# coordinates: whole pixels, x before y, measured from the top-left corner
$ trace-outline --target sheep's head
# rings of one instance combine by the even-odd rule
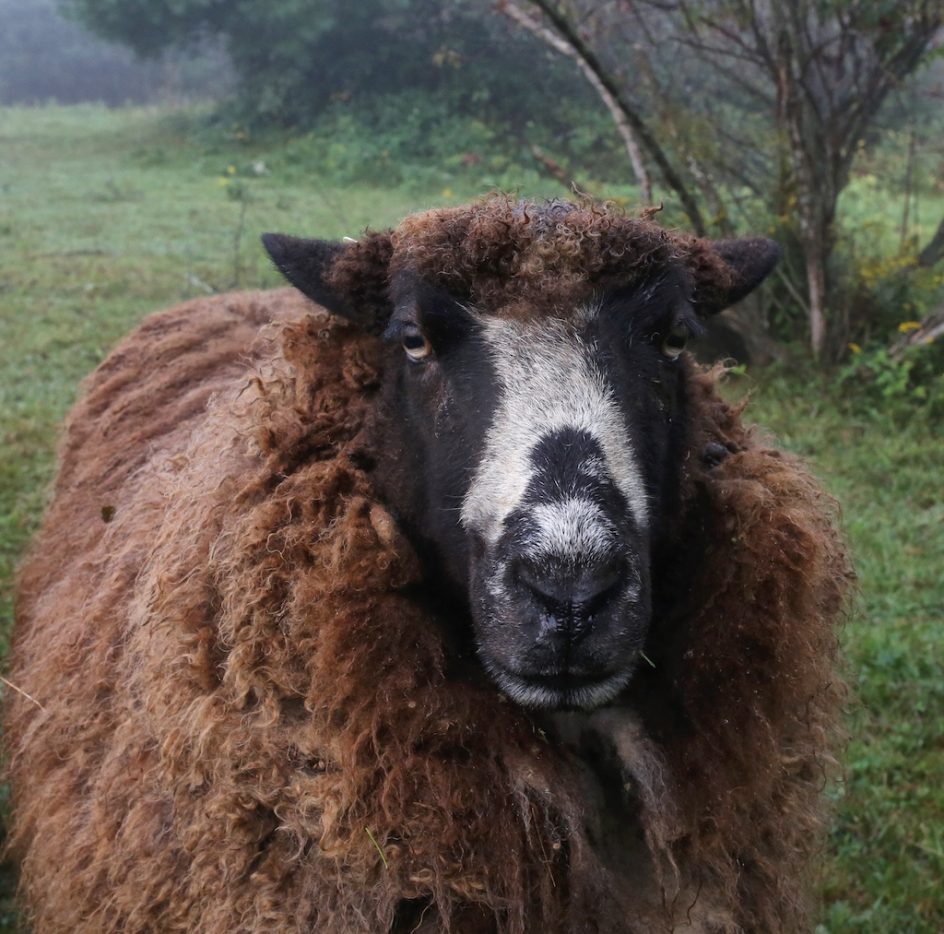
[[[676,499],[686,431],[686,340],[700,330],[700,320],[745,296],[766,276],[778,258],[775,244],[761,239],[710,242],[672,233],[608,209],[553,202],[541,205],[492,198],[472,206],[410,216],[394,231],[343,244],[267,235],[264,242],[280,270],[304,293],[388,342],[378,474],[387,499],[420,549],[466,599],[479,658],[501,688],[517,701],[532,707],[594,707],[613,699],[632,679],[651,621],[651,553]]]

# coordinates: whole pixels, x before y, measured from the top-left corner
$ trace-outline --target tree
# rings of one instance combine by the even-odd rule
[[[944,5],[938,0],[625,0],[602,5],[588,0],[521,0],[541,15],[543,25],[607,88],[667,186],[677,196],[696,230],[707,210],[723,233],[729,225],[733,192],[746,189],[776,215],[785,218],[798,242],[805,269],[805,290],[811,351],[819,359],[826,350],[830,292],[829,261],[834,248],[838,198],[848,181],[853,158],[891,92],[918,66],[944,21]]]
[[[633,125],[639,126],[640,120],[629,113],[629,108],[609,86],[585,50],[579,48],[556,32],[544,26],[535,18],[509,0],[499,0],[497,8],[558,52],[574,60],[604,104],[611,115],[623,142],[639,184],[642,203],[649,206],[652,200],[652,183]]]
[[[100,36],[126,44],[145,57],[186,46],[200,36],[220,37],[229,53],[239,83],[237,95],[245,113],[255,120],[295,126],[310,125],[331,101],[374,98],[406,89],[446,102],[454,111],[477,114],[506,125],[527,112],[553,116],[555,104],[563,98],[583,97],[582,87],[575,93],[565,67],[549,60],[545,49],[529,35],[511,35],[491,13],[487,0],[277,0],[61,0],[69,11]],[[543,81],[532,80],[539,70]]]
[[[934,266],[944,258],[944,219],[942,219],[937,228],[935,233],[919,253],[918,260],[919,267],[929,268]]]

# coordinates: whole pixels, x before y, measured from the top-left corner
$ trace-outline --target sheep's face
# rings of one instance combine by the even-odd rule
[[[664,273],[654,281],[600,295],[569,313],[508,318],[475,308],[424,282],[396,288],[398,300],[385,335],[393,346],[397,376],[390,382],[399,432],[411,446],[411,472],[421,487],[409,522],[425,540],[434,542],[446,568],[467,593],[479,657],[496,682],[517,702],[536,707],[594,707],[612,698],[631,680],[650,624],[650,552],[652,533],[678,480],[676,467],[684,431],[682,347],[698,326],[680,274]]]
[[[399,264],[386,253],[385,304],[378,302],[387,344],[383,441],[378,445],[385,495],[420,548],[459,591],[467,604],[478,657],[497,684],[515,701],[533,708],[591,708],[613,700],[634,676],[651,623],[652,549],[677,497],[685,433],[686,340],[700,329],[693,292],[698,276],[675,254],[624,275],[585,277],[568,268],[555,295],[555,278],[544,275],[540,300],[524,291],[503,302],[501,290],[458,289],[413,263]],[[266,244],[288,279],[331,308],[322,273],[312,285],[312,270],[334,266],[339,248],[274,237]],[[727,297],[747,292],[772,266],[770,247],[759,271],[757,241],[752,241],[753,267],[727,290]],[[334,301],[334,307],[357,319],[351,298]],[[727,244],[728,273],[735,250]]]

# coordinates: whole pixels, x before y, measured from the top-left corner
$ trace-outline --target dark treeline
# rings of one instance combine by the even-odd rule
[[[183,62],[202,79],[202,91],[226,97],[226,57],[236,81],[225,112],[248,125],[305,130],[342,111],[364,130],[365,150],[393,151],[393,162],[442,159],[444,144],[473,160],[481,156],[482,134],[463,136],[463,118],[489,128],[485,146],[515,152],[565,184],[576,180],[592,194],[606,195],[609,184],[637,182],[636,205],[665,202],[665,220],[717,237],[758,229],[774,235],[785,249],[785,259],[765,294],[765,304],[731,318],[746,349],[803,339],[818,359],[842,359],[850,345],[888,334],[901,320],[902,306],[920,318],[940,305],[940,283],[930,274],[944,253],[941,239],[911,232],[909,206],[917,197],[939,197],[943,162],[941,0],[626,0],[605,4],[582,0],[240,0],[60,0],[67,16],[140,56],[150,70],[123,81],[125,98],[135,99],[135,80],[154,87],[170,61]],[[843,232],[839,198],[869,160],[888,190],[902,180],[903,215],[896,255],[857,250]],[[54,0],[31,0],[33,17],[49,16]],[[58,19],[55,29],[70,30],[74,46],[78,27]],[[18,0],[0,0],[0,12],[16,4]]]
[[[508,25],[485,0],[359,0],[355,3],[321,0],[67,0],[63,7],[103,37],[126,45],[148,58],[190,45],[197,37],[221,37],[239,80],[239,98],[246,114],[252,118],[290,126],[309,125],[332,101],[361,100],[409,90],[447,101],[453,111],[500,121],[519,121],[530,114],[554,121],[555,106],[570,99],[594,106],[592,93],[573,80],[572,70],[532,36]]]

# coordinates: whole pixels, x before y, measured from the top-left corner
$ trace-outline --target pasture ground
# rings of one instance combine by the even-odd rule
[[[412,210],[464,200],[494,186],[494,180],[468,171],[428,168],[420,184],[328,183],[333,166],[319,159],[317,146],[246,140],[242,130],[208,132],[197,115],[141,109],[110,111],[100,107],[0,109],[0,649],[5,647],[12,621],[12,575],[39,516],[51,474],[57,427],[75,395],[77,383],[146,312],[209,291],[277,284],[257,240],[265,229],[328,236],[357,235],[367,225],[386,226]],[[802,366],[734,377],[731,392],[751,392],[751,416],[810,462],[841,503],[862,582],[858,610],[843,636],[855,698],[850,710],[846,781],[835,790],[837,816],[820,876],[823,899],[820,933],[921,934],[944,930],[944,616],[944,503],[941,496],[942,449],[928,422],[876,410],[851,410],[829,379]],[[0,931],[14,930],[11,870],[1,877]],[[527,175],[523,194],[561,194]],[[325,144],[325,160],[344,158]]]

